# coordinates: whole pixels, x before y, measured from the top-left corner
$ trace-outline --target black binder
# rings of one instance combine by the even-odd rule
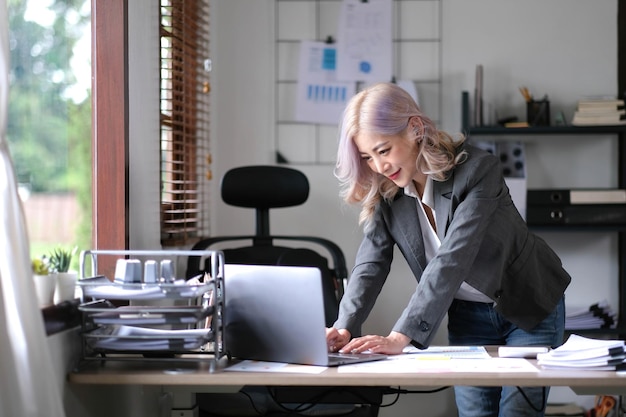
[[[626,225],[626,204],[588,204],[566,205],[529,205],[526,212],[526,220],[529,225],[578,225],[582,226],[599,225]]]

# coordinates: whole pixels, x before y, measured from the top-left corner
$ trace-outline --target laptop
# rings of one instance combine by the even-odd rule
[[[370,353],[351,354],[328,353],[325,331],[324,305],[320,269],[313,267],[225,264],[224,269],[224,349],[233,358],[311,365],[334,366],[385,359],[386,355]]]

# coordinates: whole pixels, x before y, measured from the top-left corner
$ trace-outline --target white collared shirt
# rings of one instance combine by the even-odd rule
[[[426,261],[429,262],[437,253],[441,244],[435,228],[431,225],[425,212],[424,205],[428,206],[431,210],[434,221],[436,225],[436,218],[435,205],[433,193],[433,178],[427,177],[423,195],[421,200],[412,180],[404,189],[405,194],[416,199],[418,216],[422,232]],[[470,301],[483,302],[493,302],[490,298],[480,292],[465,282],[463,282],[454,298]]]

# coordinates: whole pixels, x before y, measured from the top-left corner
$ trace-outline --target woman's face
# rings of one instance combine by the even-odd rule
[[[390,136],[368,133],[362,133],[354,138],[354,142],[362,159],[368,164],[369,168],[375,172],[385,176],[395,183],[399,188],[404,188],[413,180],[420,182],[420,176],[416,167],[416,162],[418,151],[417,145],[415,141],[409,138],[406,132],[402,134]]]

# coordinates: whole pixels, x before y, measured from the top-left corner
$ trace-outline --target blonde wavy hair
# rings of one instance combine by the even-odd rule
[[[362,207],[358,221],[367,229],[371,224],[375,209],[381,200],[390,201],[399,191],[399,187],[385,176],[373,171],[361,157],[353,140],[361,133],[366,133],[392,136],[402,134],[409,126],[409,121],[415,117],[419,119],[421,132],[412,139],[419,150],[416,160],[416,168],[439,182],[448,178],[452,169],[467,158],[466,151],[457,151],[466,139],[462,134],[455,138],[443,131],[437,129],[433,121],[423,114],[416,102],[404,89],[392,83],[378,83],[364,90],[352,97],[344,111],[340,131],[336,166],[333,172],[340,183],[340,195],[347,204],[360,203]]]

